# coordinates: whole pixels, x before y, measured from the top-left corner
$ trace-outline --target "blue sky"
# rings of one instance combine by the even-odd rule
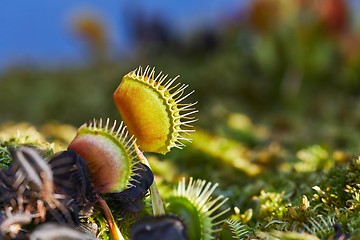
[[[79,40],[71,33],[71,19],[86,11],[98,16],[103,20],[110,34],[111,44],[115,51],[120,53],[128,50],[130,44],[125,24],[126,20],[126,11],[131,10],[143,9],[146,15],[150,17],[159,14],[177,29],[182,30],[194,27],[198,24],[214,24],[220,16],[225,16],[247,0],[186,0],[180,1],[150,0],[108,0],[104,1],[86,0],[63,0],[59,1],[37,0],[0,0],[0,69],[10,64],[27,62],[44,64],[55,63],[59,61],[77,61],[84,58],[84,50]]]

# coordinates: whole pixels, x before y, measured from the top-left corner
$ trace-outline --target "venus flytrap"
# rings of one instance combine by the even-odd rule
[[[161,72],[156,75],[154,68],[146,67],[144,71],[140,67],[125,76],[119,86],[114,93],[113,98],[117,108],[130,133],[134,135],[136,139],[136,143],[134,143],[135,151],[140,161],[150,167],[149,162],[142,152],[152,152],[165,154],[173,148],[181,148],[186,145],[182,141],[192,142],[188,135],[194,131],[191,124],[197,120],[192,115],[198,111],[193,106],[197,103],[183,103],[183,101],[195,91],[184,94],[187,85],[179,83],[175,83],[178,77],[172,79],[166,80],[167,76]],[[166,199],[166,211],[176,215],[187,225],[187,237],[191,240],[207,240],[214,239],[214,233],[220,231],[220,224],[224,221],[222,217],[229,209],[219,211],[219,209],[228,200],[222,196],[212,197],[213,192],[217,186],[202,180],[193,181],[191,177],[189,183],[186,187],[185,178],[179,183],[178,188],[172,197]],[[162,221],[165,212],[161,197],[154,181],[150,188],[154,218],[147,223],[150,228],[158,221]],[[160,232],[156,237],[156,231],[151,233],[154,239],[163,237]],[[139,226],[140,229],[147,229],[144,222],[143,227]]]
[[[217,188],[218,184],[213,184],[204,180],[194,180],[190,177],[188,185],[184,178],[179,183],[177,189],[174,190],[174,194],[167,199],[167,209],[169,212],[181,217],[188,227],[188,238],[191,240],[210,240],[215,239],[214,234],[217,232],[221,231],[220,225],[226,220],[222,219],[223,215],[231,209],[228,208],[217,213],[216,211],[225,204],[228,199],[221,195],[215,198],[212,197],[213,191]]]
[[[94,120],[81,126],[78,130],[77,134],[73,141],[69,144],[68,149],[73,150],[87,160],[88,164],[88,169],[90,177],[96,189],[99,193],[120,192],[131,186],[130,182],[134,171],[134,167],[137,160],[134,155],[134,146],[133,137],[129,135],[122,121],[118,127],[115,120],[113,124],[111,124],[109,119],[106,120],[105,127],[102,119],[99,120]]]
[[[114,93],[113,98],[116,106],[123,120],[128,127],[130,133],[134,135],[137,143],[135,144],[138,157],[142,162],[150,167],[150,165],[148,161],[141,151],[165,154],[175,147],[181,149],[184,145],[181,141],[186,141],[190,142],[189,133],[194,131],[190,124],[197,120],[192,115],[198,111],[193,107],[197,102],[188,104],[181,102],[194,92],[194,90],[183,96],[184,92],[188,85],[178,83],[173,85],[178,77],[166,80],[168,75],[165,75],[161,72],[155,77],[155,69],[148,66],[144,70],[140,67],[125,75],[121,83]],[[165,214],[163,204],[155,183],[150,188],[154,215],[161,215]]]
[[[155,183],[149,162],[142,152],[151,152],[165,154],[173,148],[181,148],[186,145],[182,141],[192,142],[188,135],[194,131],[190,124],[197,121],[192,115],[198,111],[194,108],[195,103],[182,103],[192,92],[184,94],[187,85],[179,83],[175,84],[177,77],[166,81],[167,76],[160,72],[155,78],[155,70],[148,67],[143,71],[141,67],[125,75],[113,96],[117,108],[124,122],[118,128],[115,121],[113,125],[108,118],[105,123],[100,119],[85,124],[79,128],[76,136],[67,149],[74,151],[87,161],[89,176],[98,194],[98,203],[102,208],[113,236],[116,239],[124,239],[106,202],[100,195],[104,195],[113,200],[126,205],[141,200],[149,187],[154,217],[149,219],[149,224],[145,221],[133,229],[148,231],[146,223],[158,230],[151,233],[154,239],[161,238],[163,233],[158,227],[162,225],[161,221],[168,220],[161,197]],[[207,240],[214,239],[214,233],[220,230],[219,226],[224,221],[222,217],[229,209],[218,212],[219,208],[228,200],[222,196],[212,199],[212,194],[217,186],[202,180],[193,181],[191,177],[188,187],[184,180],[179,183],[178,191],[171,197],[166,199],[166,210],[178,216],[187,226],[189,239],[200,239]],[[180,231],[179,236],[185,236],[185,230],[174,228]],[[139,163],[149,167],[140,170]],[[128,209],[137,210],[134,208],[127,206]]]
[[[182,101],[194,92],[193,90],[184,96],[184,92],[188,85],[179,83],[174,84],[178,77],[166,80],[168,75],[165,75],[161,72],[155,77],[155,69],[148,66],[144,70],[140,67],[125,75],[121,83],[114,93],[113,98],[117,108],[130,133],[136,137],[140,149],[145,152],[152,152],[164,154],[170,151],[172,147],[181,148],[185,146],[181,141],[186,141],[190,142],[191,140],[187,135],[193,131],[191,124],[197,120],[192,115],[198,111],[192,107],[197,103],[183,103]]]
[[[69,145],[68,149],[74,151],[81,156],[87,161],[89,176],[98,194],[104,193],[120,192],[132,186],[130,182],[132,180],[136,161],[133,155],[133,136],[130,137],[125,127],[122,122],[118,128],[115,120],[112,127],[108,118],[104,126],[101,118],[99,121],[94,120],[81,126],[78,130],[77,135]],[[99,194],[98,201],[102,209],[107,220],[114,239],[124,239],[105,200]]]
[[[181,148],[186,145],[182,141],[192,142],[188,135],[194,131],[190,124],[197,121],[192,115],[198,111],[193,106],[197,103],[182,103],[193,91],[185,95],[185,89],[189,86],[179,83],[175,84],[177,77],[167,80],[167,75],[160,73],[156,75],[154,68],[146,67],[144,70],[140,67],[125,76],[113,96],[117,108],[130,133],[136,137],[135,150],[139,160],[150,167],[149,163],[142,151],[165,154],[173,148]],[[214,233],[220,230],[219,226],[223,222],[221,218],[229,209],[217,213],[217,210],[228,200],[222,196],[212,199],[212,193],[218,185],[199,180],[193,182],[191,178],[188,187],[185,183],[185,179],[183,179],[174,195],[166,200],[166,209],[171,213],[175,214],[181,218],[187,226],[189,239],[201,239],[208,240],[214,238]],[[164,206],[160,195],[154,181],[150,189],[152,201],[153,212],[155,216],[160,216],[165,214]]]
[[[112,126],[108,118],[104,127],[102,119],[85,124],[78,129],[76,136],[67,148],[74,151],[86,160],[90,178],[98,194],[119,193],[134,186],[131,183],[134,178],[134,174],[138,159],[144,164],[151,166],[141,151],[166,154],[172,147],[181,148],[186,145],[181,141],[192,141],[188,137],[189,133],[194,131],[190,124],[197,120],[190,115],[198,111],[192,107],[197,103],[185,104],[181,102],[194,91],[183,96],[185,90],[188,86],[180,83],[173,85],[177,77],[166,81],[167,75],[159,74],[155,78],[155,70],[148,67],[143,71],[141,67],[124,76],[123,80],[113,95],[116,106],[125,123],[121,123],[120,127],[116,128],[116,120]],[[165,215],[163,202],[154,182],[150,188],[154,215]],[[114,237],[121,240],[122,236],[115,223],[110,210],[104,200],[99,195],[98,200],[103,209]],[[135,151],[137,159],[133,156]]]

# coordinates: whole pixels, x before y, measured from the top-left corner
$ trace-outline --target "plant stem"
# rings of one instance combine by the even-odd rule
[[[156,185],[155,178],[151,186],[150,187],[150,194],[152,203],[153,213],[156,216],[165,214],[165,212],[162,200],[157,187]],[[151,169],[151,167],[147,159],[142,152],[138,147],[134,141],[134,145],[136,153],[141,162],[146,165]]]
[[[98,196],[98,201],[104,213],[106,219],[109,225],[110,230],[112,234],[114,240],[125,240],[120,231],[116,223],[109,207],[104,199],[100,196]]]
[[[151,202],[152,200],[153,213],[155,216],[160,215],[165,215],[165,211],[163,205],[162,200],[157,188],[155,180],[154,180],[153,184],[150,186]]]

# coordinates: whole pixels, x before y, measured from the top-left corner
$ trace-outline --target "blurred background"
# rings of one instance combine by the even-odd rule
[[[24,0],[12,1],[4,0],[0,9],[0,123],[15,122],[28,122],[38,127],[52,120],[77,126],[92,118],[120,119],[112,100],[112,94],[125,74],[139,66],[151,65],[173,77],[180,74],[180,81],[189,85],[195,92],[188,101],[198,101],[199,117],[196,127],[205,129],[210,133],[245,142],[250,146],[257,143],[257,139],[266,139],[265,144],[276,141],[298,148],[315,142],[329,148],[349,149],[355,153],[359,151],[360,127],[360,53],[359,2],[348,0],[273,0],[231,0],[163,1],[159,0],[89,1],[84,0],[51,2],[43,0],[28,1]],[[260,133],[252,130],[258,125]]]

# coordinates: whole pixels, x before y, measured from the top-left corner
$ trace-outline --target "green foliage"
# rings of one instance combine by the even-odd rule
[[[12,160],[12,158],[7,148],[2,146],[0,146],[0,167],[1,169],[6,168],[8,167]]]
[[[348,199],[346,203],[346,204],[350,210],[354,211],[358,211],[360,208],[360,158],[356,157],[352,162],[349,167],[349,171],[347,172],[347,176],[345,189],[344,191],[350,194],[352,199]]]
[[[243,239],[251,233],[248,227],[240,222],[232,219],[227,219],[226,222],[228,224],[232,234],[233,239],[237,239],[238,240]]]
[[[278,231],[274,230],[270,232],[258,232],[257,235],[261,238],[259,239],[264,239],[279,240],[277,239],[286,240],[319,240],[319,238],[313,235],[306,233],[302,232],[302,233],[291,231]]]
[[[204,175],[204,168],[197,165],[206,159],[206,165],[207,178],[222,183],[221,188],[217,190],[217,194],[222,194],[229,197],[229,204],[238,207],[234,216],[227,221],[227,226],[232,237],[238,239],[254,236],[282,237],[290,239],[295,239],[300,236],[311,239],[315,236],[322,240],[334,235],[334,223],[340,223],[344,233],[357,231],[360,227],[359,214],[359,186],[360,164],[359,157],[349,161],[345,154],[331,154],[331,150],[326,150],[316,145],[293,152],[281,150],[281,145],[275,148],[257,145],[250,147],[234,140],[224,135],[220,137],[202,129],[198,134],[206,136],[205,140],[195,134],[195,146],[190,147],[185,151],[176,151],[165,157],[175,159],[171,164],[161,156],[148,155],[151,161],[157,163],[154,169],[158,180],[158,185],[164,199],[172,194],[170,189],[174,187],[179,176],[186,174],[194,176],[198,170],[200,175]],[[18,138],[30,133],[26,130],[30,128],[40,141],[31,140],[31,144],[44,148],[52,145],[45,135],[28,125],[23,134],[18,133],[12,139],[8,133],[7,138],[13,141],[1,139],[6,144],[1,148],[1,157],[5,166],[11,161],[9,152],[5,146],[9,143],[24,143],[31,138]],[[127,237],[129,227],[143,216],[151,214],[149,199],[145,198],[146,206],[142,213],[134,215],[125,215],[116,203],[108,202],[123,233]],[[231,163],[229,155],[228,160],[220,159],[230,153],[237,158],[245,153],[250,163],[257,166],[260,171],[256,176],[240,173],[245,170],[238,168]],[[109,231],[103,215],[97,210],[95,215],[90,220],[96,223],[102,232],[101,239],[108,239]],[[299,163],[311,166],[300,169],[295,167]],[[239,209],[249,209],[241,214]],[[55,137],[51,137],[51,141],[58,141]],[[274,165],[278,167],[267,167],[267,164]],[[222,152],[229,152],[224,155],[218,154]],[[225,234],[220,235],[226,239]]]
[[[334,226],[336,222],[334,218],[334,217],[329,216],[325,217],[321,215],[319,215],[315,217],[317,218],[309,218],[309,222],[308,224],[304,224],[304,229],[313,235],[317,236],[322,239],[325,239],[330,237],[334,232]]]

